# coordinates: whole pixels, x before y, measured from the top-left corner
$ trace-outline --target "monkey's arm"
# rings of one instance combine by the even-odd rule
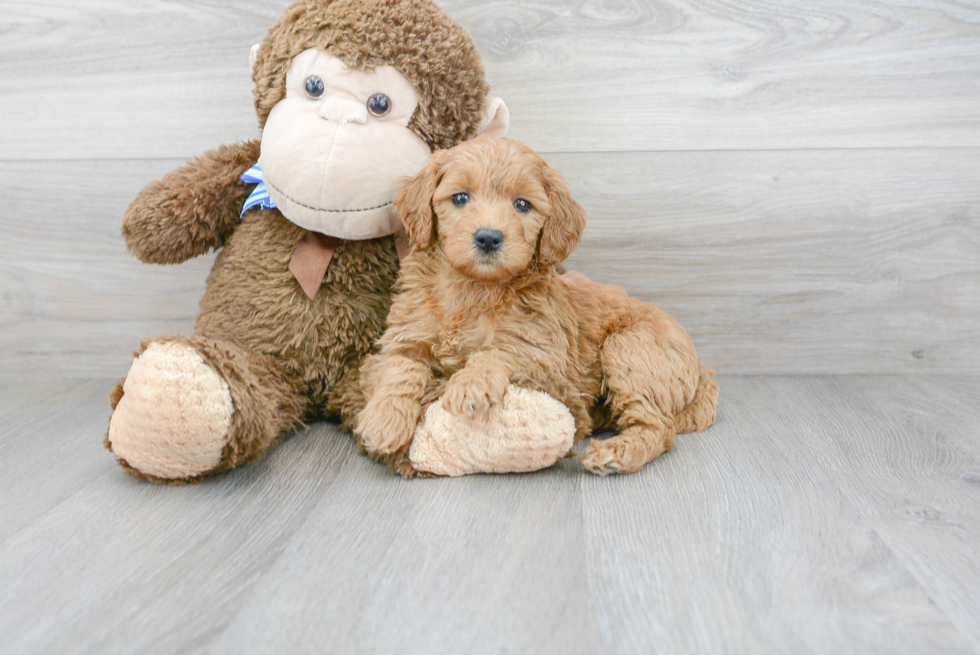
[[[260,141],[254,140],[238,144],[221,146],[200,156],[145,187],[126,210],[121,230],[131,253],[144,262],[163,264],[179,263],[221,247],[238,224],[241,209],[253,187],[242,183],[239,177],[259,159]]]

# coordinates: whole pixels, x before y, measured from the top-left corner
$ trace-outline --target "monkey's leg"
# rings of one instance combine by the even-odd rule
[[[258,458],[273,444],[299,424],[307,404],[299,384],[290,380],[272,358],[242,348],[230,342],[196,336],[163,336],[144,342],[126,377],[117,384],[109,399],[113,410],[104,443],[119,459],[122,466],[133,476],[159,482],[189,482]]]
[[[444,401],[451,385],[432,379],[428,367],[407,357],[371,355],[363,363],[357,376],[350,376],[340,385],[330,403],[331,409],[343,416],[354,415],[355,419],[345,419],[345,424],[353,423],[358,444],[373,457],[404,477],[427,476],[454,476],[484,472],[527,472],[551,466],[568,453],[580,427],[573,411],[553,396],[556,392],[589,419],[582,401],[543,374],[536,376],[528,372],[518,375],[519,385],[507,384],[506,376],[499,400],[478,382],[483,377],[470,378],[457,390],[487,404],[482,413],[451,412]]]
[[[619,434],[608,439],[591,441],[580,458],[582,466],[595,474],[632,473],[674,446],[676,435],[674,416],[689,404],[695,395],[699,379],[700,365],[687,337],[672,339],[673,325],[657,322],[641,321],[607,338],[599,352],[608,398]]]
[[[439,399],[429,404],[412,440],[409,455],[412,467],[418,471],[439,476],[457,476],[475,473],[501,473],[534,471],[553,465],[570,451],[576,432],[576,423],[567,406],[546,393],[510,384],[501,400],[492,404],[485,412],[476,415],[454,414]]]
[[[443,389],[434,390],[440,397],[429,404],[414,436],[409,455],[415,469],[433,474],[454,476],[484,472],[502,473],[535,471],[553,465],[568,453],[575,441],[587,435],[591,429],[591,418],[581,394],[562,378],[526,359],[511,360],[505,352],[485,351],[473,355],[462,369],[453,375]]]

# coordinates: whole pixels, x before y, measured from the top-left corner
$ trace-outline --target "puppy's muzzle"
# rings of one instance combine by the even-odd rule
[[[477,248],[485,254],[489,255],[494,253],[500,249],[504,240],[504,236],[501,231],[482,228],[474,232],[474,243]]]

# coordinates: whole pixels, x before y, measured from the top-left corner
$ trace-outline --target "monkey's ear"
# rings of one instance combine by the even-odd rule
[[[510,122],[509,111],[503,100],[498,97],[488,98],[485,106],[479,132],[479,136],[488,136],[493,138],[504,137],[509,129]]]
[[[579,244],[585,227],[586,219],[584,210],[579,203],[571,197],[566,183],[558,171],[549,168],[545,174],[545,187],[551,207],[550,215],[546,219],[541,231],[539,246],[539,261],[545,265],[553,265],[565,260]]]
[[[250,50],[250,69],[254,74],[255,65],[258,54],[260,48],[260,44],[254,44]]]
[[[419,250],[425,250],[432,244],[435,227],[435,218],[432,203],[439,180],[441,166],[445,151],[438,151],[433,153],[428,163],[420,172],[403,184],[396,197],[395,203],[400,212],[401,220],[410,238]]]

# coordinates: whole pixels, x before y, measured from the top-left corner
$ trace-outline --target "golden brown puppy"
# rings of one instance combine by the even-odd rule
[[[401,189],[396,202],[415,247],[401,269],[399,286],[377,354],[366,359],[361,369],[362,408],[354,420],[354,433],[368,453],[383,459],[406,451],[425,407],[440,397],[444,408],[454,414],[479,415],[502,399],[510,383],[548,393],[565,404],[576,421],[576,440],[585,438],[598,428],[616,428],[618,436],[590,442],[579,461],[594,473],[634,472],[673,446],[676,433],[706,429],[715,419],[718,386],[700,363],[687,333],[673,318],[652,305],[631,299],[619,288],[597,284],[576,273],[556,274],[555,267],[578,245],[585,225],[584,209],[571,198],[562,177],[529,148],[507,139],[479,138],[433,154],[429,165]]]

